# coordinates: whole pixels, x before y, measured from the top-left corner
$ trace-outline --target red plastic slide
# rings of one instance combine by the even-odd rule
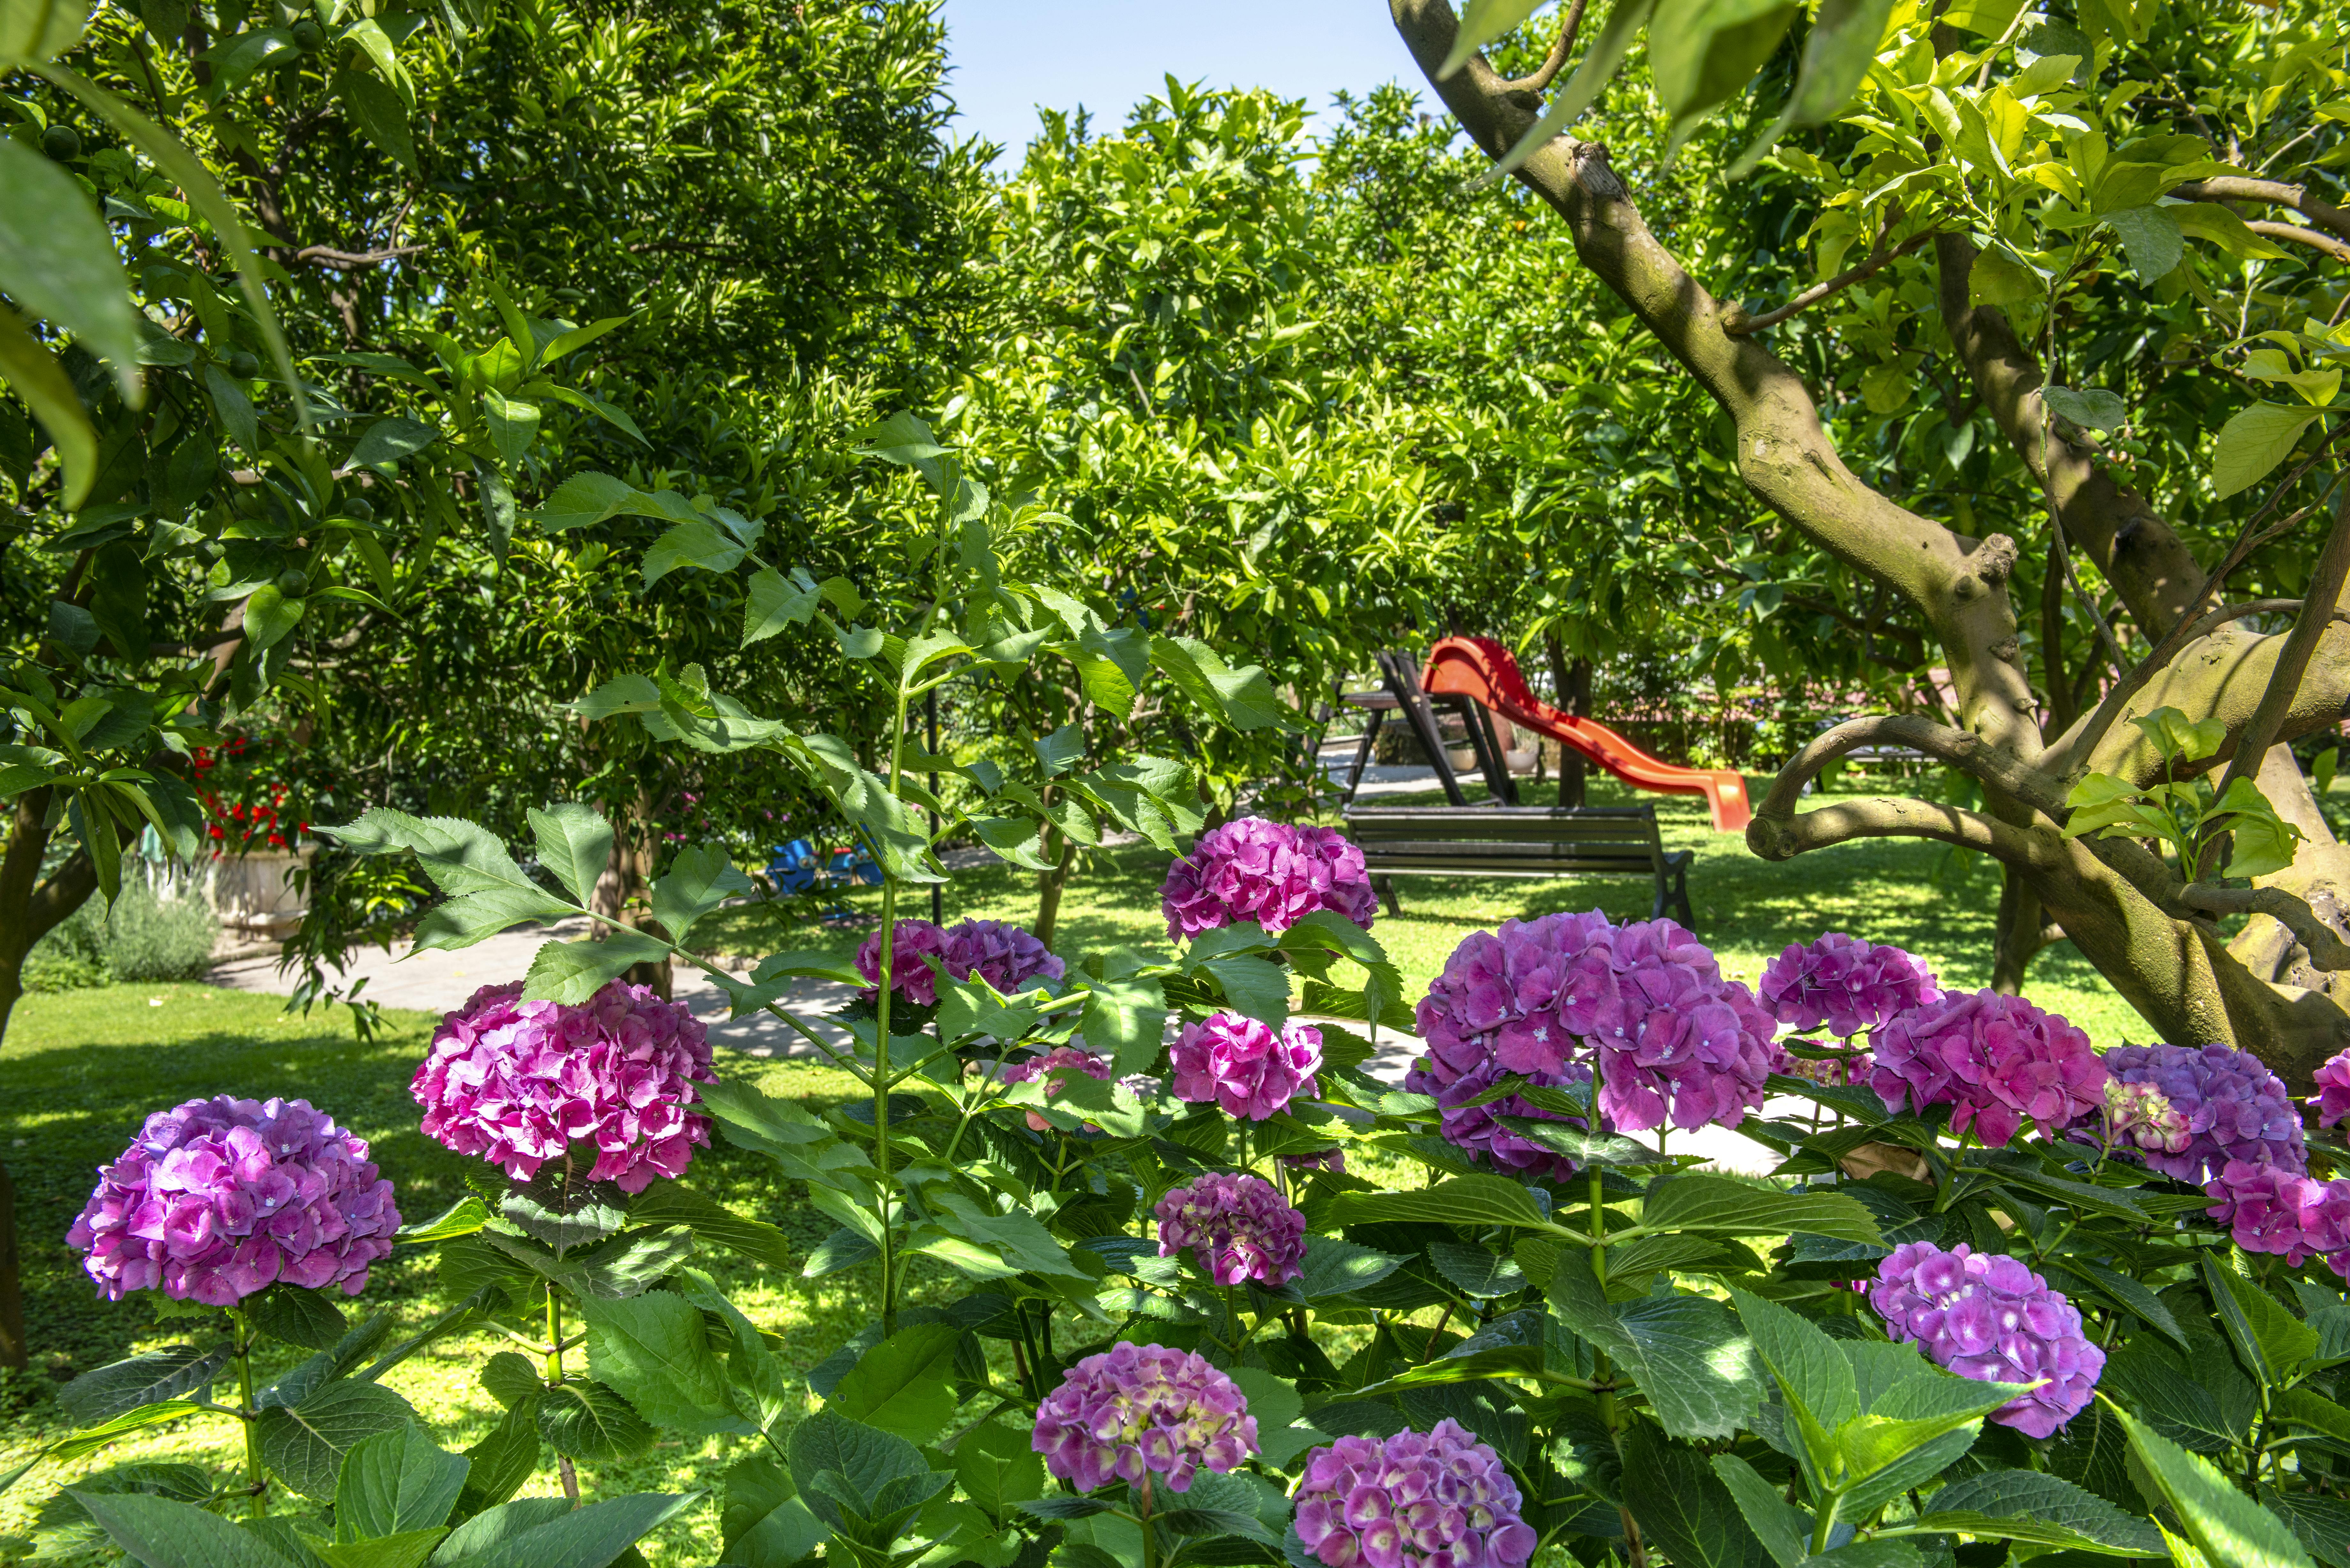
[[[1422,687],[1427,692],[1464,694],[1509,720],[1514,725],[1556,740],[1635,788],[1668,793],[1704,794],[1709,801],[1714,827],[1720,831],[1742,831],[1752,816],[1743,779],[1736,771],[1695,769],[1670,764],[1648,754],[1605,725],[1562,712],[1533,696],[1510,649],[1488,638],[1451,637],[1436,641],[1422,670]]]

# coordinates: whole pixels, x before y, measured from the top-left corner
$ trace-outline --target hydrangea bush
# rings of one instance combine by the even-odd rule
[[[1417,994],[1376,940],[1364,861],[1335,830],[1242,818],[1204,833],[1199,776],[1168,758],[1094,756],[1118,732],[1075,725],[964,760],[798,733],[662,667],[617,682],[586,708],[705,750],[770,746],[823,786],[883,868],[879,926],[854,955],[789,950],[742,971],[697,954],[696,923],[750,884],[719,846],[685,846],[650,888],[651,919],[600,940],[548,940],[528,971],[444,1019],[416,1069],[423,1130],[469,1161],[468,1196],[404,1231],[364,1151],[307,1106],[222,1100],[159,1116],[101,1179],[73,1240],[109,1293],[152,1293],[188,1337],[67,1386],[68,1462],[143,1426],[200,1415],[244,1427],[244,1479],[158,1496],[147,1472],[91,1478],[58,1506],[130,1542],[229,1528],[182,1496],[265,1512],[288,1490],[335,1511],[276,1519],[211,1561],[609,1561],[660,1520],[706,1509],[732,1567],[1494,1568],[1864,1563],[1872,1568],[2202,1554],[2211,1568],[2345,1568],[2350,1189],[2330,1127],[2350,1113],[2350,1056],[2318,1072],[2314,1106],[2244,1056],[2191,1044],[2108,1049],[2021,997],[1946,992],[1916,957],[1840,932],[1794,943],[1749,984],[1679,924],[1560,911],[1470,934]],[[1189,706],[1200,725],[1262,723],[1279,703],[1259,672],[1017,581],[991,544],[1000,512],[926,428],[901,419],[868,432],[870,453],[916,472],[934,510],[938,592],[905,614],[733,546],[688,569],[743,570],[769,635],[849,651],[899,714],[937,683],[1058,659],[1055,682]],[[934,846],[967,835],[1023,867],[1048,867],[1046,825],[1073,843],[1115,823],[1163,854],[1168,950],[1062,952],[1004,923],[899,920],[901,896],[948,875]],[[376,810],[334,832],[355,853],[411,856],[442,896],[425,934],[468,943],[520,922],[584,917],[615,836],[590,809],[569,804],[531,814],[533,870],[481,827]],[[847,1105],[768,1094],[712,1055],[691,1016],[619,978],[662,954],[795,1033],[861,1086]],[[754,1265],[824,1282],[865,1323],[804,1376],[725,1285]],[[442,1452],[385,1376],[432,1343],[476,1355],[497,1420],[462,1457]],[[697,1152],[720,1140],[800,1182],[831,1233],[811,1239],[704,1190]],[[396,1241],[437,1271],[445,1311],[394,1345],[385,1312],[353,1325],[339,1306]],[[714,1496],[590,1499],[589,1491],[664,1444],[720,1454]],[[787,1000],[812,980],[863,993],[823,1021]],[[267,1385],[249,1352],[266,1338],[312,1355]],[[419,1477],[415,1518],[383,1501],[385,1475]],[[1731,1147],[1772,1168],[1760,1181],[1713,1165]]]

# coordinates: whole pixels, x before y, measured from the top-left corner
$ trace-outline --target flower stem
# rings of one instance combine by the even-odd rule
[[[1153,1518],[1153,1495],[1149,1473],[1146,1469],[1136,1486],[1136,1497],[1142,1544],[1143,1568],[1158,1568],[1159,1552]]]
[[[233,1356],[237,1370],[240,1393],[239,1415],[244,1428],[245,1467],[250,1516],[255,1519],[265,1517],[267,1511],[266,1490],[267,1485],[261,1449],[254,1385],[249,1355],[254,1336],[248,1315],[240,1306],[228,1309],[233,1325]]]
[[[890,1013],[894,987],[893,956],[895,915],[898,889],[896,877],[885,876],[878,959],[879,993],[877,1003],[876,1061],[873,1087],[876,1136],[876,1163],[879,1178],[879,1209],[882,1325],[884,1338],[894,1334],[896,1324],[896,1257],[890,1211],[891,1163],[889,1106],[890,1081]],[[892,782],[897,774],[897,749],[902,746],[902,733],[893,744]],[[902,690],[899,700],[899,728],[902,732],[905,702]]]
[[[564,1379],[559,1299],[554,1282],[549,1281],[546,1287],[546,1315],[547,1336],[544,1378],[550,1387],[560,1385]]]

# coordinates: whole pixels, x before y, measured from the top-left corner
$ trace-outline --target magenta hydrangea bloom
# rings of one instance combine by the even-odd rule
[[[1046,1469],[1081,1493],[1094,1491],[1115,1479],[1132,1484],[1159,1477],[1172,1492],[1187,1492],[1199,1469],[1230,1473],[1258,1449],[1257,1425],[1236,1382],[1197,1354],[1120,1342],[1108,1351],[1081,1358],[1039,1407],[1031,1448],[1045,1457]]]
[[[1260,1122],[1284,1109],[1298,1096],[1315,1096],[1320,1093],[1316,1073],[1322,1063],[1322,1036],[1318,1028],[1292,1021],[1275,1031],[1263,1021],[1231,1012],[1216,1012],[1202,1022],[1186,1023],[1170,1050],[1173,1093],[1186,1102],[1217,1105],[1229,1115]]]
[[[2321,1127],[2332,1127],[2350,1116],[2350,1050],[2345,1050],[2322,1064],[2313,1076],[2319,1092],[2319,1122]]]
[[[1432,1053],[1419,1059],[1406,1074],[1404,1090],[1430,1096],[1439,1102],[1440,1137],[1467,1153],[1483,1158],[1503,1173],[1562,1180],[1580,1168],[1573,1160],[1503,1126],[1497,1116],[1526,1116],[1582,1126],[1577,1120],[1536,1107],[1516,1094],[1481,1105],[1471,1105],[1509,1074],[1499,1062],[1488,1058],[1465,1072],[1455,1072],[1444,1057]],[[1589,1083],[1590,1068],[1575,1064],[1559,1073],[1526,1073],[1529,1083],[1539,1087],[1580,1087]]]
[[[2250,1054],[2216,1044],[2199,1048],[2164,1044],[2113,1047],[2103,1053],[2103,1063],[2117,1084],[2157,1091],[2171,1116],[2152,1121],[2153,1106],[2142,1096],[2132,1102],[2132,1149],[2149,1168],[2185,1182],[2201,1182],[2231,1161],[2297,1170],[2306,1169],[2305,1143],[2298,1112],[2281,1080]],[[2187,1136],[2183,1147],[2171,1147],[2179,1126]]]
[[[1236,923],[1254,921],[1269,933],[1284,932],[1307,913],[1326,909],[1367,930],[1376,918],[1377,901],[1360,849],[1335,829],[1295,826],[1253,816],[1235,819],[1200,836],[1191,855],[1171,864],[1160,891],[1170,941]]]
[[[1638,1131],[1670,1122],[1675,1127],[1738,1127],[1748,1111],[1762,1107],[1776,1023],[1742,983],[1724,981],[1712,953],[1690,932],[1669,919],[1629,924],[1612,934],[1607,945],[1618,998],[1616,1007],[1603,1012],[1593,1039],[1601,1049],[1597,1067],[1600,1113],[1618,1130]]]
[[[901,919],[895,924],[890,966],[892,989],[919,1006],[936,1003],[936,975],[925,957],[937,957],[951,978],[966,981],[977,974],[1001,994],[1013,994],[1033,979],[1061,980],[1066,965],[1026,929],[1008,922],[972,919],[943,929],[927,920]],[[869,982],[861,994],[868,1002],[879,997],[880,933],[878,929],[865,939],[853,961],[857,971]]]
[[[1110,1079],[1115,1068],[1109,1058],[1070,1046],[1062,1046],[1044,1055],[1003,1066],[999,1080],[1005,1085],[1014,1085],[1045,1076],[1046,1098],[1057,1097],[1067,1074],[1074,1071],[1098,1081]],[[1034,1110],[1025,1112],[1028,1124],[1033,1130],[1046,1131],[1052,1124]]]
[[[1841,932],[1829,932],[1808,946],[1790,945],[1765,968],[1759,989],[1761,1002],[1781,1023],[1801,1030],[1825,1028],[1835,1035],[1847,1038],[1887,1023],[1901,1012],[1933,1002],[1941,994],[1936,978],[1924,961],[1894,946],[1869,943]]]
[[[1972,995],[1948,992],[1939,1002],[1904,1013],[1877,1032],[1872,1039],[1876,1063],[1870,1085],[1889,1108],[1921,1110],[1934,1104],[1955,1104],[1950,1126],[1957,1133],[1974,1127],[1985,1147],[2002,1147],[2028,1118],[2044,1136],[2100,1108],[2110,1075],[2083,1031],[2022,999],[1985,990]]]
[[[1524,1568],[1537,1543],[1536,1532],[1523,1521],[1521,1492],[1494,1450],[1448,1417],[1425,1434],[1406,1430],[1382,1441],[1353,1435],[1310,1452],[1296,1494],[1295,1527],[1299,1542],[1327,1568]]]
[[[1572,1063],[1597,1061],[1602,1114],[1619,1130],[1644,1130],[1669,1120],[1676,1127],[1738,1126],[1748,1110],[1759,1109],[1775,1055],[1771,1042],[1777,1027],[1744,985],[1724,980],[1711,950],[1673,920],[1644,921],[1617,928],[1596,911],[1507,921],[1495,932],[1472,934],[1458,947],[1418,1008],[1418,1023],[1442,1085],[1490,1060],[1505,1071],[1558,1082]]]
[[[2228,1227],[2236,1244],[2245,1251],[2282,1254],[2289,1264],[2298,1266],[2313,1253],[2323,1254],[2337,1273],[2350,1274],[2350,1178],[2320,1182],[2297,1170],[2230,1159],[2204,1188],[2214,1202],[2206,1214]]]
[[[1221,1285],[1236,1285],[1249,1282],[1276,1288],[1299,1275],[1305,1249],[1305,1216],[1286,1202],[1272,1184],[1256,1176],[1208,1173],[1163,1195],[1156,1206],[1159,1256],[1173,1256],[1189,1248],[1199,1266]]]
[[[400,1220],[390,1183],[369,1158],[369,1147],[302,1099],[257,1101],[224,1096],[151,1115],[119,1159],[100,1168],[99,1184],[68,1233],[68,1244],[87,1253],[84,1268],[109,1301],[138,1290],[160,1288],[169,1297],[224,1308],[278,1282],[309,1289],[334,1285],[355,1296],[366,1286],[371,1265],[390,1252]]]
[[[1896,1341],[1918,1344],[1935,1363],[1956,1374],[1981,1381],[2020,1384],[2048,1380],[1991,1413],[1991,1419],[2036,1438],[2049,1438],[2088,1404],[2106,1361],[2105,1354],[2084,1333],[2080,1312],[2017,1259],[2002,1254],[1979,1254],[1963,1242],[1949,1251],[1923,1241],[1905,1244],[1881,1262],[1869,1300]]]
[[[521,1000],[522,982],[483,987],[462,1008],[445,1016],[411,1084],[411,1095],[425,1109],[421,1131],[461,1154],[478,1156],[525,1181],[548,1159],[562,1160],[574,1142],[590,1143],[598,1153],[587,1178],[639,1193],[657,1177],[676,1178],[687,1168],[694,1147],[709,1145],[709,1119],[691,1113],[697,1082],[715,1081],[704,1027],[684,1004],[665,1002],[648,988],[613,981],[581,1005]]]

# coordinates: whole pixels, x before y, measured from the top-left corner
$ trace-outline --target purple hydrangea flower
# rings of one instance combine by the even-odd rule
[[[2250,1054],[2216,1044],[2199,1048],[2164,1044],[2112,1047],[2101,1058],[2117,1085],[2156,1091],[2170,1116],[2164,1118],[2142,1095],[2128,1103],[2131,1147],[2149,1168],[2185,1182],[2200,1182],[2231,1161],[2297,1170],[2306,1169],[2305,1144],[2298,1112],[2281,1080]],[[2185,1142],[2177,1145],[2176,1132],[2184,1129]]]
[[[1572,1063],[1597,1060],[1601,1113],[1619,1130],[1643,1130],[1670,1120],[1675,1127],[1734,1126],[1762,1103],[1776,1026],[1744,985],[1724,981],[1711,950],[1670,919],[1616,926],[1596,911],[1506,921],[1495,933],[1474,933],[1457,948],[1417,1009],[1420,1033],[1430,1049],[1430,1075],[1445,1086],[1488,1061],[1541,1082],[1560,1082]]]
[[[2337,1273],[2350,1273],[2350,1179],[2339,1178],[2322,1183],[2297,1170],[2229,1159],[2204,1189],[2214,1202],[2206,1214],[2228,1227],[2237,1245],[2245,1251],[2282,1254],[2290,1265],[2298,1266],[2312,1253],[2323,1254]]]
[[[1172,1090],[1179,1099],[1193,1103],[1214,1103],[1232,1116],[1260,1122],[1284,1109],[1294,1097],[1320,1094],[1316,1073],[1322,1062],[1322,1036],[1317,1027],[1295,1022],[1284,1023],[1277,1033],[1263,1022],[1237,1013],[1219,1012],[1200,1023],[1186,1023],[1171,1048]]]
[[[2322,1127],[2332,1127],[2350,1115],[2350,1050],[2346,1050],[2325,1062],[2314,1072],[2314,1082],[2319,1090],[2319,1121]]]
[[[1132,1485],[1159,1476],[1174,1492],[1187,1492],[1199,1468],[1223,1474],[1237,1468],[1258,1449],[1256,1418],[1247,1414],[1245,1396],[1232,1379],[1197,1354],[1120,1342],[1108,1351],[1081,1358],[1040,1406],[1031,1447],[1045,1457],[1048,1471],[1081,1492],[1094,1491],[1117,1478]]]
[[[1348,1436],[1310,1453],[1296,1495],[1295,1527],[1300,1542],[1328,1568],[1524,1568],[1537,1543],[1536,1532],[1522,1521],[1522,1494],[1494,1450],[1449,1417],[1425,1434],[1406,1430],[1383,1440]]]
[[[99,1169],[100,1180],[67,1235],[69,1245],[87,1253],[84,1267],[109,1301],[131,1291],[160,1288],[171,1298],[225,1307],[280,1282],[307,1289],[335,1285],[354,1296],[367,1285],[370,1265],[390,1252],[400,1220],[390,1184],[368,1158],[369,1147],[301,1099],[257,1101],[222,1096],[152,1115],[118,1160]]]
[[[613,1182],[627,1193],[641,1192],[657,1177],[675,1178],[685,1171],[694,1147],[709,1145],[709,1119],[691,1113],[695,1082],[715,1081],[704,1027],[683,1003],[663,1002],[650,989],[613,981],[578,1006],[520,999],[522,982],[483,987],[461,1009],[444,1017],[411,1084],[411,1095],[425,1109],[421,1130],[460,1154],[480,1156],[517,1179],[529,1180],[546,1160],[565,1158],[573,1142],[591,1143],[598,1153],[587,1179]]]
[[[1951,1372],[1980,1381],[2022,1384],[2047,1381],[1992,1412],[1991,1419],[2036,1438],[2048,1438],[2087,1405],[2106,1358],[2101,1349],[2084,1335],[2080,1312],[2018,1260],[2003,1254],[1975,1254],[1965,1242],[1949,1251],[1923,1241],[1904,1244],[1880,1262],[1869,1300],[1896,1341],[1918,1344],[1931,1359]]]
[[[1062,1046],[1044,1055],[1003,1067],[999,1080],[1005,1085],[1020,1084],[1042,1076],[1046,1078],[1045,1092],[1048,1098],[1056,1097],[1067,1073],[1074,1070],[1096,1080],[1109,1080],[1115,1069],[1109,1058],[1069,1046]],[[1050,1128],[1050,1122],[1032,1109],[1025,1113],[1028,1125],[1033,1130],[1043,1131]]]
[[[1189,1248],[1200,1267],[1220,1284],[1236,1285],[1249,1281],[1275,1288],[1300,1275],[1305,1246],[1304,1215],[1286,1202],[1272,1184],[1256,1176],[1208,1173],[1163,1195],[1156,1206],[1159,1256],[1173,1256]]]
[[[1376,918],[1377,901],[1360,849],[1335,829],[1294,826],[1252,816],[1235,819],[1200,836],[1191,855],[1171,864],[1160,893],[1170,941],[1235,923],[1254,921],[1269,933],[1284,932],[1307,913],[1327,909],[1367,930]]]
[[[1066,965],[1027,929],[1008,922],[972,919],[943,929],[927,920],[901,919],[895,924],[890,966],[892,989],[920,1006],[936,1003],[936,974],[925,960],[926,955],[937,957],[951,978],[968,981],[975,973],[1001,994],[1013,994],[1032,979],[1061,980]],[[861,943],[853,964],[869,984],[861,993],[868,1002],[879,997],[880,932],[877,929]]]
[[[1636,1131],[1670,1123],[1685,1130],[1713,1125],[1736,1127],[1748,1111],[1762,1107],[1775,1023],[1744,984],[1723,980],[1712,952],[1676,922],[1661,919],[1630,924],[1615,932],[1607,944],[1620,1001],[1594,1033],[1602,1055],[1597,1066],[1600,1113],[1619,1130]]]
[[[1901,1012],[1936,1001],[1940,993],[1935,976],[1922,961],[1894,946],[1873,944],[1840,932],[1829,932],[1808,946],[1790,945],[1765,968],[1760,985],[1760,999],[1780,1023],[1804,1031],[1825,1027],[1834,1035],[1847,1038],[1887,1023]]]
[[[1482,1156],[1498,1169],[1509,1174],[1563,1179],[1580,1168],[1573,1160],[1504,1127],[1495,1118],[1508,1116],[1562,1121],[1579,1127],[1580,1121],[1536,1107],[1515,1094],[1481,1105],[1471,1105],[1509,1074],[1498,1061],[1487,1059],[1466,1072],[1453,1073],[1445,1058],[1432,1053],[1419,1059],[1408,1072],[1403,1085],[1407,1092],[1430,1095],[1439,1102],[1441,1137],[1471,1155]],[[1524,1074],[1530,1084],[1542,1087],[1582,1086],[1589,1084],[1590,1068],[1575,1064],[1558,1073]]]
[[[1870,1085],[1890,1108],[1917,1110],[1943,1102],[1956,1105],[1950,1127],[1960,1133],[1973,1126],[1985,1147],[2003,1147],[2029,1118],[2043,1136],[2099,1108],[2110,1075],[2083,1031],[2021,999],[1985,990],[1975,994],[1946,993],[1939,1002],[1902,1014],[1877,1031],[1872,1038],[1876,1064]]]

